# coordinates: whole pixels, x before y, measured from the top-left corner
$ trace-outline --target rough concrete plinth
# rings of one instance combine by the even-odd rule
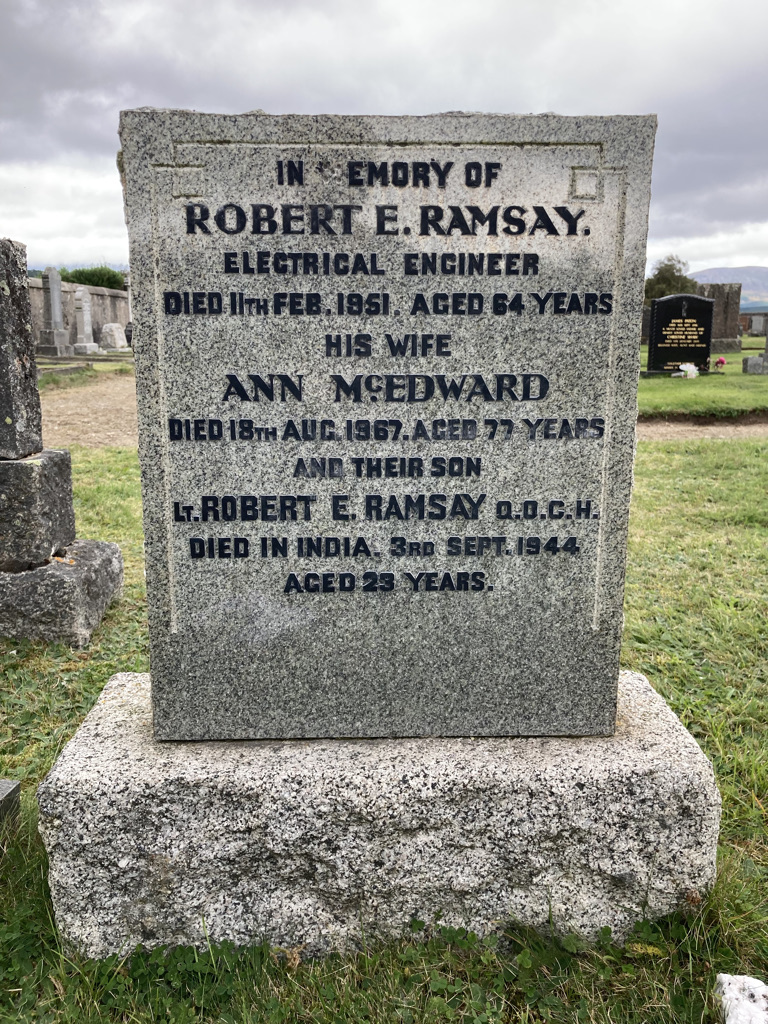
[[[89,540],[75,540],[60,557],[54,557],[48,564],[25,571],[0,573],[0,636],[63,641],[77,647],[85,646],[101,620],[107,607],[121,588],[123,577],[123,562],[118,544]]]
[[[0,461],[0,572],[18,572],[39,566],[75,540],[75,518],[73,504],[71,474],[71,458],[69,450],[45,450],[22,459]]]
[[[638,919],[667,914],[710,887],[714,879],[720,800],[710,763],[670,709],[640,674],[621,673],[616,735],[604,738],[344,740],[165,743],[153,740],[148,675],[120,674],[112,680],[39,789],[40,827],[50,860],[49,882],[58,926],[66,942],[88,956],[103,957],[142,943],[147,946],[262,941],[315,954],[357,945],[361,940],[402,935],[414,917],[490,933],[509,921],[591,937],[606,925],[621,939]]]

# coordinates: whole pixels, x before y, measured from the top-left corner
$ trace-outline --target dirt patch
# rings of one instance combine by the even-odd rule
[[[763,418],[746,416],[725,420],[721,419],[710,422],[702,422],[692,419],[651,419],[639,420],[637,426],[637,436],[639,440],[674,441],[678,440],[707,439],[740,440],[768,438],[768,422]]]
[[[132,374],[109,374],[105,379],[70,388],[48,388],[41,392],[43,438],[46,448],[67,448],[76,444],[88,447],[136,447],[138,442],[135,378]]]
[[[41,393],[44,444],[50,448],[65,448],[75,444],[91,447],[119,446],[124,447],[137,447],[137,416],[134,376],[111,374],[105,378],[79,387],[64,389],[47,389]],[[749,415],[726,420],[709,417],[693,418],[647,419],[638,421],[638,438],[642,440],[739,439],[768,438],[768,419],[763,415]]]

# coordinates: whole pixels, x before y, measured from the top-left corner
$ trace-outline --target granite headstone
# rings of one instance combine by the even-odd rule
[[[652,300],[648,356],[648,370],[652,372],[677,372],[681,364],[691,363],[700,370],[708,370],[711,348],[714,300],[690,294],[678,294]]]
[[[631,487],[648,203],[655,118],[449,114],[424,117],[228,116],[144,109],[122,113],[121,129],[137,374],[155,737],[168,740],[303,737],[604,735],[614,733],[629,499]]]
[[[60,273],[54,267],[47,267],[43,273],[42,279],[43,285],[43,328],[40,333],[39,354],[51,357],[56,357],[64,355],[72,355],[74,350],[69,340],[69,332],[65,329],[64,322]]]
[[[77,332],[77,339],[74,349],[76,355],[86,355],[95,353],[99,351],[99,347],[93,340],[91,297],[88,287],[82,286],[75,291],[75,308]]]
[[[756,356],[744,357],[742,361],[742,371],[747,374],[768,375],[768,340],[767,338],[765,351]]]
[[[711,351],[717,353],[736,352],[741,351],[741,327],[739,322],[741,291],[741,283],[706,283],[699,285],[698,291],[700,295],[714,300],[712,332]]]

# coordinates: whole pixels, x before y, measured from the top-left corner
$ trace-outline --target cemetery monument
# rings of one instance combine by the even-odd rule
[[[720,804],[711,767],[695,742],[642,676],[618,672],[654,118],[445,114],[426,117],[228,116],[145,109],[122,113],[122,162],[129,233],[152,676],[115,677],[40,789],[40,825],[50,856],[50,884],[58,925],[67,943],[102,957],[137,944],[267,941],[316,953],[406,931],[413,916],[488,932],[508,920],[591,936],[607,924],[620,939],[641,916],[665,914],[713,883]]]
[[[701,371],[708,371],[711,351],[714,299],[685,294],[667,296],[652,300],[647,367],[650,372],[672,373],[678,371],[681,364],[691,363]]]
[[[124,329],[120,323],[108,323],[103,325],[101,335],[101,345],[103,349],[108,351],[124,349],[128,348]]]
[[[698,293],[704,297],[714,299],[711,350],[717,353],[741,352],[741,326],[739,321],[741,294],[741,283],[699,283]]]
[[[78,647],[86,645],[122,583],[123,565],[118,544],[76,539],[69,451],[43,449],[41,412],[27,282],[25,246],[7,239],[0,239],[0,636],[61,640]]]
[[[52,267],[47,267],[42,275],[43,289],[43,326],[37,351],[40,355],[48,357],[70,356],[74,354],[74,348],[69,341],[69,332],[65,329],[61,293],[61,277],[59,271]]]
[[[750,356],[742,358],[742,373],[764,375],[768,374],[768,340],[767,338],[766,350],[760,353],[756,356]]]
[[[94,342],[92,324],[91,297],[89,290],[82,285],[75,291],[75,308],[77,331],[77,341],[74,347],[74,354],[79,355],[88,355],[100,352],[99,346]]]

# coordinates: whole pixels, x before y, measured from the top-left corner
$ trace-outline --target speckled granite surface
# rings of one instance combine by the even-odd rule
[[[464,926],[485,935],[512,919],[537,927],[592,936],[606,925],[620,938],[642,917],[664,915],[705,891],[714,881],[720,801],[710,764],[693,739],[643,676],[621,674],[616,734],[610,738],[338,740],[159,743],[152,738],[148,675],[115,675],[39,790],[40,826],[50,861],[49,881],[58,927],[65,941],[89,956],[102,957],[141,944],[204,944],[228,939],[242,945],[262,941],[315,953],[358,945],[364,928],[367,940],[407,934],[411,918]]]
[[[423,117],[218,115],[145,109],[122,113],[121,134],[131,269],[156,735],[163,740],[345,736],[609,734],[614,726],[635,415],[654,117],[558,117],[450,113]]]

